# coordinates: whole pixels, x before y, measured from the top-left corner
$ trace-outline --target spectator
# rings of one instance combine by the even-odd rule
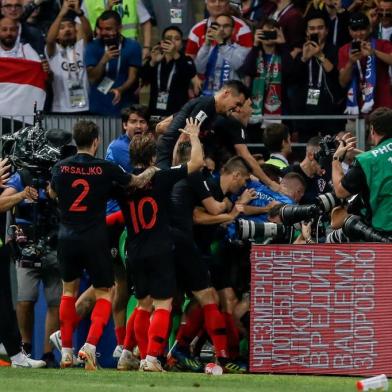
[[[162,35],[162,41],[153,48],[150,60],[145,63],[142,69],[141,76],[144,83],[149,83],[151,86],[150,92],[149,109],[151,115],[166,116],[170,115],[180,110],[183,105],[188,101],[188,88],[192,78],[196,75],[196,70],[192,59],[182,53],[182,40],[183,36],[181,30],[175,26],[169,26],[164,31]]]
[[[300,204],[311,204],[315,202],[317,196],[323,193],[332,191],[324,172],[319,163],[320,141],[320,137],[316,136],[309,139],[306,146],[306,154],[304,159],[299,164],[295,164],[289,167],[286,171],[289,172],[295,172],[299,174],[304,178],[306,185],[304,194],[300,201]]]
[[[273,165],[281,169],[285,169],[288,165],[288,157],[292,150],[291,146],[291,142],[289,130],[285,125],[281,124],[270,124],[264,131],[263,139],[265,145],[270,152],[270,159],[265,163]]]
[[[21,20],[27,22],[28,25],[36,28],[42,32],[42,34],[46,36],[46,34],[54,20],[56,16],[60,12],[60,7],[59,2],[55,1],[41,0],[24,0],[24,11]]]
[[[378,16],[380,20],[378,27],[378,38],[390,41],[392,40],[392,1],[383,0],[379,2],[378,11]]]
[[[285,63],[292,61],[287,58],[289,54],[284,44],[285,40],[281,29],[276,21],[272,19],[265,19],[259,26],[255,33],[254,40],[254,44],[251,50],[248,54],[240,70],[241,74],[246,75],[248,84],[252,86],[252,116],[250,121],[252,124],[261,123],[264,119],[270,115],[282,115],[282,101],[283,95],[282,86],[282,82],[284,75],[289,69],[289,64]],[[277,120],[267,120],[263,122],[273,122]]]
[[[328,21],[328,30],[327,43],[333,45],[337,48],[339,48],[350,41],[350,36],[348,30],[348,22],[350,14],[346,9],[342,8],[341,4],[341,0],[324,0],[326,14]]]
[[[110,143],[108,147],[105,159],[115,163],[128,173],[133,172],[133,166],[130,159],[129,146],[133,137],[138,134],[142,134],[148,132],[148,124],[149,118],[147,110],[144,106],[136,104],[122,110],[121,114],[122,120],[122,135],[121,135]]]
[[[242,16],[248,21],[255,23],[260,22],[263,18],[264,14],[263,13],[262,3],[264,3],[260,0],[242,0]]]
[[[203,45],[206,39],[206,32],[207,30],[215,20],[217,16],[224,14],[228,14],[230,10],[229,4],[229,0],[206,0],[206,6],[209,13],[209,18],[198,23],[192,28],[188,38],[186,49],[186,54],[194,58],[195,58],[202,45]],[[252,47],[252,35],[251,31],[244,21],[236,17],[233,17],[234,23],[232,42],[238,43],[240,45],[246,47]]]
[[[87,45],[85,59],[89,81],[91,85],[89,98],[90,104],[90,113],[113,116],[120,116],[121,109],[129,105],[136,100],[132,95],[137,85],[137,77],[138,69],[141,65],[141,50],[140,46],[136,41],[126,38],[121,35],[121,19],[117,12],[113,11],[104,11],[97,21],[97,26],[99,33],[99,37]]]
[[[18,32],[20,25],[15,19],[0,16],[0,80],[1,84],[0,95],[0,114],[5,116],[28,115],[32,115],[33,111],[34,103],[37,102],[37,108],[42,111],[46,95],[45,89],[46,87],[45,82],[47,74],[44,70],[48,71],[47,62],[42,63],[36,51],[27,43],[22,43],[18,38]],[[29,117],[23,120],[29,122]]]
[[[122,24],[122,35],[127,38],[136,39],[138,38],[139,30],[138,28],[140,23],[143,34],[143,58],[145,58],[149,55],[151,47],[151,33],[152,27],[151,20],[151,16],[146,9],[142,1],[143,0],[84,0],[82,4],[82,8],[85,13],[87,18],[90,22],[91,27],[94,31],[98,25],[98,17],[106,10],[112,10],[117,12],[120,16]]]
[[[198,52],[195,61],[197,73],[203,76],[204,81],[202,91],[202,95],[212,95],[222,87],[223,83],[229,80],[240,80],[238,70],[250,49],[232,41],[232,37],[235,26],[235,22],[232,16],[226,14],[217,16],[214,22],[207,30],[205,41]]]
[[[342,110],[340,106],[343,94],[339,85],[337,66],[337,49],[332,45],[327,43],[328,28],[324,14],[319,11],[315,11],[308,15],[307,22],[306,42],[303,46],[302,54],[299,54],[294,61],[293,72],[296,76],[296,84],[294,98],[290,103],[293,113],[309,115],[327,115],[340,114]],[[296,126],[299,133],[299,137],[301,141],[306,141],[309,137],[321,133],[339,132],[341,126],[340,122],[332,121],[298,121]]]
[[[300,11],[295,6],[291,0],[271,0],[275,4],[267,16],[277,21],[282,28],[284,36],[285,37],[290,48],[291,49],[295,47],[301,47],[303,42],[304,24],[303,17]]]
[[[162,0],[158,1],[150,0],[143,0],[143,1],[149,12],[153,15],[158,31],[158,35],[163,35],[163,32],[167,26],[177,26],[183,33],[184,37],[188,36],[190,30],[195,22],[195,14],[194,3],[186,0]]]
[[[1,0],[1,14],[4,16],[21,23],[21,27],[18,33],[18,42],[19,40],[23,43],[29,43],[34,49],[40,55],[44,53],[44,38],[41,31],[34,27],[30,26],[26,23],[22,21],[23,9],[23,0]]]
[[[392,64],[392,44],[385,40],[375,39],[370,37],[371,32],[369,19],[364,13],[356,13],[351,16],[349,23],[349,31],[353,42],[347,44],[340,48],[339,53],[339,81],[342,87],[348,88],[346,113],[351,114],[368,113],[379,106],[392,107],[392,97],[391,86],[388,73],[388,66]]]
[[[52,84],[53,94],[52,112],[67,113],[85,112],[89,110],[88,95],[88,85],[87,76],[85,68],[84,56],[85,46],[92,38],[92,34],[89,23],[79,8],[79,4],[78,0],[64,0],[62,7],[57,17],[48,32],[46,48],[46,53],[49,59],[49,63],[53,76]],[[73,18],[68,12],[73,9],[80,20],[81,24],[77,33],[76,24]]]

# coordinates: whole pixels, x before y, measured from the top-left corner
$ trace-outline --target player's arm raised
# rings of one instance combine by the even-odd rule
[[[191,152],[191,156],[189,162],[187,163],[188,173],[189,174],[196,171],[201,169],[204,163],[203,158],[203,152],[199,137],[200,127],[200,123],[197,119],[191,118],[186,118],[186,124],[185,129],[179,129],[179,131],[188,135],[192,146]]]

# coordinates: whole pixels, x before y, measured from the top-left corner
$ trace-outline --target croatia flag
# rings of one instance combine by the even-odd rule
[[[0,116],[32,116],[34,109],[34,103],[37,102],[37,110],[43,110],[46,95],[45,91],[47,74],[43,71],[41,62],[29,60],[22,58],[0,58]]]

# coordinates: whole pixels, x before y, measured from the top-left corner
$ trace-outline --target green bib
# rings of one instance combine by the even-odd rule
[[[365,174],[370,193],[370,204],[372,215],[372,225],[376,230],[383,231],[392,231],[392,138],[387,139],[371,150],[358,155],[356,158]]]
[[[279,168],[280,169],[284,169],[288,167],[288,165],[280,159],[274,158],[272,158],[265,162],[267,164],[273,165]]]
[[[138,23],[137,4],[137,0],[123,0],[123,3],[118,5],[113,6],[113,10],[119,13],[121,17],[122,21],[122,29],[121,34],[127,38],[131,38],[135,39],[138,35]],[[105,9],[105,0],[84,0],[84,4],[87,11],[87,16],[91,26],[94,32],[96,21]]]

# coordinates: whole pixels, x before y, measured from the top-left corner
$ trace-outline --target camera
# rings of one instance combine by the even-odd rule
[[[241,240],[255,239],[256,237],[263,238],[263,239],[268,238],[277,239],[284,238],[286,231],[286,227],[282,224],[267,222],[256,222],[251,220],[239,219],[236,224],[237,230],[238,235]]]
[[[261,34],[261,38],[264,40],[273,40],[277,39],[277,31],[275,30],[271,31],[263,31]]]
[[[319,217],[320,213],[318,205],[284,205],[280,212],[280,217],[284,225],[293,225],[299,222],[304,221],[308,222],[314,219]]]
[[[333,192],[329,192],[324,194],[320,194],[316,199],[317,200],[316,204],[319,208],[322,213],[327,213],[331,212],[333,208],[342,204],[342,200],[337,197]]]
[[[326,135],[325,136],[321,138],[319,145],[320,145],[320,151],[316,153],[314,157],[318,163],[320,163],[324,160],[331,160],[333,155],[335,152],[339,144],[337,140],[336,141],[336,136]]]
[[[363,221],[361,221],[360,217],[355,215],[351,215],[345,219],[342,229],[344,234],[352,241],[378,242],[385,243],[392,243],[392,236],[386,236],[376,230],[370,226],[366,225]]]
[[[45,131],[42,125],[42,112],[37,111],[35,106],[34,111],[34,122],[32,126],[25,127],[11,134],[7,134],[1,137],[3,144],[2,155],[8,157],[14,169],[18,170],[26,169],[35,177],[42,178],[50,178],[50,169],[56,162],[65,157],[64,152],[68,144],[72,141],[72,137],[71,133],[61,130],[53,130]]]

